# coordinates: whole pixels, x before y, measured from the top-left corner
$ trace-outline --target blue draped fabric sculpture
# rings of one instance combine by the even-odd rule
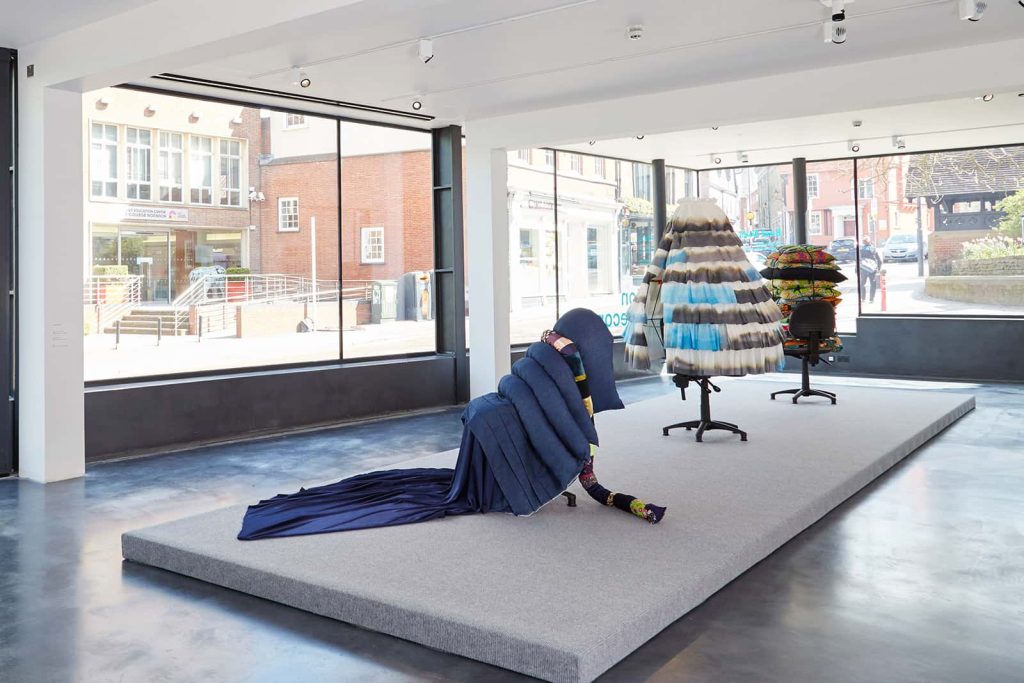
[[[238,538],[244,540],[320,533],[405,524],[470,513],[503,512],[527,516],[561,494],[591,459],[591,444],[598,445],[598,435],[569,365],[553,346],[538,342],[528,347],[525,357],[515,363],[511,373],[500,380],[497,391],[472,400],[463,414],[464,431],[456,468],[420,468],[373,472],[266,500],[248,508]],[[591,311],[576,308],[556,322],[556,330],[575,341],[590,376],[594,412],[622,407],[612,376],[612,337],[598,316]]]

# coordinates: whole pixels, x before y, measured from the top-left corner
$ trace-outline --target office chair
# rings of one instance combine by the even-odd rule
[[[795,405],[800,397],[818,396],[828,398],[834,406],[837,401],[836,394],[827,391],[812,389],[810,385],[809,367],[821,361],[820,348],[822,341],[834,336],[836,329],[836,316],[835,307],[827,301],[808,301],[795,306],[791,313],[789,323],[790,334],[793,338],[807,341],[807,348],[800,350],[786,350],[785,355],[800,358],[802,362],[802,386],[798,389],[788,389],[771,393],[772,401],[780,394],[794,394],[792,401]]]

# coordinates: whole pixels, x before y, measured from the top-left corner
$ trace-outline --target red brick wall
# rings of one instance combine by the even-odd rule
[[[343,271],[345,280],[394,280],[406,272],[433,269],[433,236],[431,162],[430,151],[419,151],[344,158],[342,162],[342,235]],[[337,279],[338,268],[336,164],[334,160],[271,164],[260,167],[260,188],[267,198],[261,208],[260,241],[261,255],[253,255],[252,262],[262,264],[261,272],[308,276],[310,269],[309,218],[317,216],[318,279]],[[361,264],[361,231],[362,227],[383,227],[385,263],[381,264]],[[278,227],[278,198],[299,197],[299,233],[279,232]]]
[[[311,251],[310,218],[316,218],[317,279],[338,279],[337,186],[337,167],[335,159],[297,163],[280,163],[261,166],[261,188],[266,198],[261,207],[260,246],[262,253],[252,261],[263,263],[259,272],[284,274],[309,277],[311,270]],[[299,197],[299,232],[281,232],[278,228],[278,199],[284,197]]]
[[[394,280],[404,273],[416,270],[429,270],[433,268],[433,236],[431,158],[430,151],[407,152],[343,158],[342,224],[343,266],[345,280]],[[360,264],[361,227],[383,226],[385,240],[383,264]]]
[[[991,236],[992,230],[977,230],[975,231],[936,231],[927,236],[928,244],[929,275],[952,275],[952,262],[962,258],[962,244],[979,238]]]

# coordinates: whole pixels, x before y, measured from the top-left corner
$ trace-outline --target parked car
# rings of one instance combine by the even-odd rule
[[[881,248],[880,254],[884,262],[905,261],[916,261],[918,258],[918,248],[916,235],[910,234],[898,234],[890,237]],[[922,257],[927,259],[927,250],[926,246]]]
[[[749,262],[759,271],[765,267],[767,261],[765,254],[761,253],[750,248],[748,247],[743,249]]]
[[[846,238],[839,238],[832,241],[829,245],[827,251],[835,257],[838,262],[852,262],[856,260],[856,254],[857,248],[855,238],[850,237]]]

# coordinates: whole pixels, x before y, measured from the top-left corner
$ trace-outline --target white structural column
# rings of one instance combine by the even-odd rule
[[[83,147],[82,94],[45,86],[27,78],[22,64],[19,85],[18,213],[19,225],[17,300],[19,308],[18,407],[19,472],[21,476],[45,483],[84,475],[84,380],[82,282],[83,243]]]
[[[467,195],[467,241],[469,306],[470,396],[474,397],[495,390],[498,380],[510,371],[510,278],[507,189],[507,155],[504,149],[496,149],[486,145],[474,145],[470,133],[466,151]]]

